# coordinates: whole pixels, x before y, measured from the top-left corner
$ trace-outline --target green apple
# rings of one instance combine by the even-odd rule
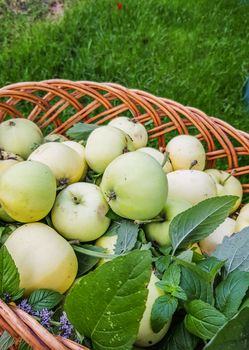
[[[176,200],[168,198],[166,202],[163,209],[159,215],[165,220],[161,222],[154,222],[144,225],[144,229],[146,236],[149,241],[154,241],[160,246],[170,246],[171,244],[169,233],[169,227],[171,222],[175,216],[184,211],[192,207],[191,203],[181,199]]]
[[[58,142],[49,142],[41,145],[33,152],[32,152],[27,160],[40,162],[48,166],[51,170],[56,178],[58,185],[67,185],[76,182],[80,180],[86,167],[85,162],[79,155],[75,150],[62,143]]]
[[[37,145],[40,145],[43,141],[43,136],[41,131],[37,125],[31,121],[27,119],[21,118],[15,118],[17,119],[12,119],[4,121],[0,125],[0,147],[6,151],[14,153],[20,156],[24,159],[27,159],[29,155]]]
[[[215,182],[216,183],[217,193],[218,196],[231,195],[233,195],[239,197],[235,204],[230,212],[231,213],[233,213],[240,205],[242,200],[243,192],[242,186],[239,180],[227,172],[225,171],[214,169],[208,169],[204,171],[210,175]]]
[[[126,152],[134,150],[134,146],[130,137],[126,133],[121,130],[114,127],[108,125],[100,127],[91,132],[87,140],[86,146],[85,150],[86,160],[88,164],[91,169],[98,173],[103,173],[107,166],[116,158],[120,155]]]
[[[109,209],[109,207],[99,187],[90,183],[79,182],[70,185],[59,193],[57,197],[51,213],[52,222],[56,230],[67,239],[76,239],[85,242],[95,240],[105,233],[110,223],[110,219],[106,215]]]
[[[76,256],[70,244],[53,229],[42,223],[33,223],[23,225],[15,230],[10,236],[4,244],[14,260],[20,275],[20,287],[25,289],[25,295],[29,295],[34,290],[42,288],[51,289],[63,293],[67,291],[75,279],[77,273],[78,265]]]
[[[217,245],[221,243],[222,243],[224,237],[226,236],[230,237],[235,231],[235,220],[231,219],[230,217],[226,218],[224,222],[217,227],[211,234],[201,241],[199,243],[200,248],[202,252],[206,254],[211,255],[214,250],[215,250]]]
[[[240,211],[238,216],[236,220],[235,228],[235,232],[239,232],[240,231],[244,228],[249,226],[249,203],[247,203]]]
[[[7,160],[0,160],[0,175],[6,170],[9,168],[13,165],[19,163],[19,161],[14,159],[9,159]]]
[[[206,156],[205,150],[202,144],[196,137],[189,135],[179,135],[172,138],[168,143],[166,147],[166,151],[169,152],[169,158],[172,164],[173,170],[188,169],[202,170],[205,168]]]
[[[183,199],[189,202],[193,205],[208,198],[213,197],[217,195],[216,185],[213,179],[206,173],[202,171],[196,170],[177,170],[167,174],[168,184],[168,191],[169,189],[168,197],[174,199]]]
[[[16,164],[5,170],[1,176],[0,187],[0,203],[2,207],[10,217],[17,221],[24,222],[33,222],[38,221],[45,217],[48,214],[52,207],[56,196],[56,180],[50,169],[44,164],[37,162],[23,161]]]
[[[125,218],[136,220],[145,220],[153,218],[160,213],[165,203],[167,196],[167,178],[161,166],[154,158],[143,152],[130,152],[120,156],[110,163],[104,172],[100,186],[105,197],[110,206],[115,213]]]
[[[119,117],[117,117],[113,119],[109,122],[109,125],[117,128],[123,131],[130,136],[134,145],[134,147],[136,150],[142,147],[145,147],[148,141],[148,135],[146,129],[143,124],[140,123],[134,119],[133,119],[123,116]]]
[[[80,157],[82,161],[83,165],[83,171],[82,175],[81,180],[85,178],[88,168],[87,161],[86,163],[85,151],[85,147],[81,144],[77,142],[68,140],[69,141],[63,141],[62,143],[69,147],[70,147],[77,152],[77,153]]]
[[[158,161],[163,167],[163,169],[165,173],[169,173],[169,172],[173,171],[173,169],[170,160],[167,160],[165,164],[163,165],[163,164],[164,162],[165,155],[163,153],[156,149],[151,147],[143,147],[139,149],[138,150],[146,153],[150,155]]]
[[[148,286],[147,285],[148,291],[148,295],[146,303],[146,307],[142,318],[140,322],[139,329],[135,343],[138,347],[149,347],[157,343],[164,337],[168,330],[170,326],[171,320],[165,324],[163,328],[157,333],[154,332],[151,327],[151,313],[153,305],[156,299],[165,294],[161,289],[157,287],[155,283],[159,281],[159,280],[152,271],[150,280]]]

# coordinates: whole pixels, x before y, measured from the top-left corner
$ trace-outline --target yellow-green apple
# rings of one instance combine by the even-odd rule
[[[116,231],[112,231],[110,234],[109,232],[101,236],[101,237],[96,240],[95,245],[99,247],[104,248],[106,253],[109,254],[114,254],[115,252],[115,248],[117,241],[117,237],[118,239],[117,233],[114,232]],[[109,259],[101,258],[98,263],[98,265],[101,265],[106,262],[110,260]]]
[[[107,166],[116,158],[120,155],[126,152],[134,150],[134,146],[132,141],[130,137],[123,131],[112,126],[107,125],[98,128],[91,132],[87,140],[86,146],[85,150],[86,160],[88,164],[91,169],[98,173],[103,173]]]
[[[10,159],[6,160],[0,160],[0,175],[6,170],[13,165],[19,163],[19,161],[14,159]]]
[[[229,213],[233,213],[239,206],[241,204],[243,193],[242,185],[238,179],[227,172],[225,171],[214,169],[208,169],[204,171],[210,175],[215,182],[216,183],[217,193],[218,196],[231,195],[237,196],[239,198],[238,199],[233,207]]]
[[[78,265],[76,256],[70,244],[52,228],[42,223],[29,223],[17,228],[9,237],[5,243],[7,249],[14,260],[20,275],[20,287],[25,289],[25,294],[28,295],[33,291],[40,288],[51,289],[63,293],[67,291],[75,279],[77,273]]]
[[[50,169],[44,164],[37,162],[24,161],[16,164],[5,170],[1,176],[0,187],[0,203],[2,207],[10,217],[17,221],[24,222],[32,222],[39,221],[47,215],[51,209],[55,200],[56,194],[56,180]]]
[[[70,147],[77,152],[81,159],[83,164],[83,171],[81,179],[84,179],[86,175],[88,167],[86,160],[85,153],[85,147],[81,144],[77,142],[68,140],[67,141],[63,141],[62,143],[69,147]]]
[[[194,205],[201,201],[206,199],[217,195],[216,185],[213,179],[206,173],[202,171],[196,170],[177,170],[167,174],[168,184],[168,197],[174,199],[183,199],[189,202]]]
[[[90,183],[79,182],[70,185],[59,193],[57,197],[51,213],[51,219],[56,230],[67,239],[76,239],[85,242],[95,240],[105,233],[110,223],[110,219],[106,215],[109,209],[109,207],[99,187]]]
[[[140,322],[139,329],[135,343],[138,347],[149,347],[157,343],[164,337],[168,330],[170,326],[171,320],[167,322],[161,330],[157,333],[154,332],[151,327],[151,313],[153,305],[156,299],[165,294],[162,290],[155,285],[159,280],[152,271],[150,280],[148,286],[147,285],[148,291],[148,295],[146,303],[146,307],[142,318]]]
[[[163,167],[164,172],[167,173],[171,172],[173,169],[171,163],[169,159],[166,161],[164,165],[163,164],[164,162],[165,156],[163,153],[156,149],[151,147],[143,147],[139,149],[138,150],[146,153],[150,155],[158,161]]]
[[[154,241],[160,246],[170,246],[171,243],[169,235],[169,227],[171,222],[175,216],[193,206],[190,203],[182,199],[173,200],[175,199],[167,199],[163,209],[160,214],[163,220],[162,222],[154,222],[144,225],[144,229],[146,236],[149,241]]]
[[[100,186],[105,197],[110,206],[115,213],[125,218],[136,220],[145,220],[153,218],[159,214],[163,208],[167,197],[167,178],[161,166],[154,158],[143,152],[130,152],[120,156],[110,163],[104,172]]]
[[[224,222],[217,227],[211,234],[201,241],[199,243],[200,248],[202,252],[211,255],[214,250],[215,250],[217,245],[221,243],[222,243],[224,237],[226,236],[230,237],[235,231],[235,220],[232,220],[234,219],[227,217]]]
[[[43,141],[43,135],[41,131],[37,125],[31,121],[27,119],[21,118],[15,118],[17,119],[12,119],[4,121],[0,125],[0,147],[6,151],[14,153],[22,157],[23,159],[27,159],[29,155],[34,149],[38,145],[40,145]]]
[[[124,116],[120,116],[122,117],[117,117],[111,120],[108,125],[115,127],[123,131],[127,134],[129,135],[133,142],[135,149],[138,149],[142,147],[145,147],[148,141],[148,135],[146,129],[143,124],[140,123],[134,119],[129,118]]]
[[[40,162],[46,165],[50,168],[57,180],[58,186],[63,185],[67,185],[76,182],[80,180],[85,170],[85,163],[76,151],[64,144],[59,142],[49,142],[41,145],[33,152],[32,152],[27,160]]]
[[[236,220],[235,228],[235,232],[239,232],[240,231],[244,228],[249,226],[249,203],[247,203],[240,211],[238,216]]]
[[[68,140],[69,139],[65,136],[61,134],[56,133],[54,134],[50,134],[45,136],[44,138],[44,142],[63,142]]]
[[[179,135],[172,138],[168,143],[166,147],[166,151],[169,152],[169,158],[172,164],[173,170],[188,169],[203,170],[205,167],[206,157],[205,150],[202,144],[196,137],[189,135]]]

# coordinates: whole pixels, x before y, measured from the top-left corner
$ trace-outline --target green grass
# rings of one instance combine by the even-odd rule
[[[123,10],[118,10],[115,0],[72,0],[62,19],[46,20],[46,7],[40,8],[37,0],[29,13],[14,15],[10,12],[1,18],[1,26],[6,34],[0,38],[1,49],[0,56],[0,86],[15,82],[59,78],[78,80],[109,81],[119,83],[131,88],[137,88],[149,91],[154,94],[177,100],[184,104],[194,106],[203,110],[207,113],[226,120],[238,128],[249,131],[249,114],[245,109],[243,98],[243,89],[249,70],[249,51],[248,47],[249,37],[249,2],[237,0],[210,1],[206,0],[171,0],[123,0]]]

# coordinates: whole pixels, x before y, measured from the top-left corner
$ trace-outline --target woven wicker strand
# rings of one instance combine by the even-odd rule
[[[234,175],[239,177],[243,184],[244,193],[249,193],[249,134],[244,131],[238,130],[227,123],[217,118],[208,116],[203,112],[195,108],[184,106],[177,102],[164,98],[155,96],[145,91],[130,89],[114,83],[100,83],[88,81],[75,82],[67,80],[54,79],[38,82],[26,82],[8,85],[0,89],[0,122],[10,117],[27,118],[33,121],[47,133],[60,133],[65,134],[70,127],[79,122],[102,124],[118,116],[125,115],[132,117],[146,125],[150,141],[155,140],[155,147],[164,150],[169,139],[173,136],[179,134],[192,134],[202,141],[206,149],[207,161],[207,168],[215,167],[218,161],[222,160],[223,170],[234,171]],[[11,349],[16,349],[21,338],[36,350],[42,350],[46,349],[63,350],[70,349],[75,350],[87,348],[64,338],[52,335],[35,320],[20,309],[6,304],[0,300],[0,328],[9,332],[16,340],[16,344]]]

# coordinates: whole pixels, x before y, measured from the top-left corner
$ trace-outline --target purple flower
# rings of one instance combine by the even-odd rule
[[[31,305],[29,304],[27,299],[23,299],[17,306],[21,309],[27,313],[32,315],[34,312]]]
[[[43,326],[49,330],[51,330],[51,323],[50,325],[51,318],[53,315],[53,311],[49,311],[48,309],[45,309],[38,311],[34,314],[40,318],[40,322],[42,326]]]
[[[59,329],[60,331],[60,335],[66,338],[69,338],[72,334],[73,329],[73,325],[70,323],[64,310],[60,318],[60,325]]]
[[[12,298],[10,293],[4,293],[3,296],[4,301],[7,303],[9,303],[11,301],[11,297]]]

